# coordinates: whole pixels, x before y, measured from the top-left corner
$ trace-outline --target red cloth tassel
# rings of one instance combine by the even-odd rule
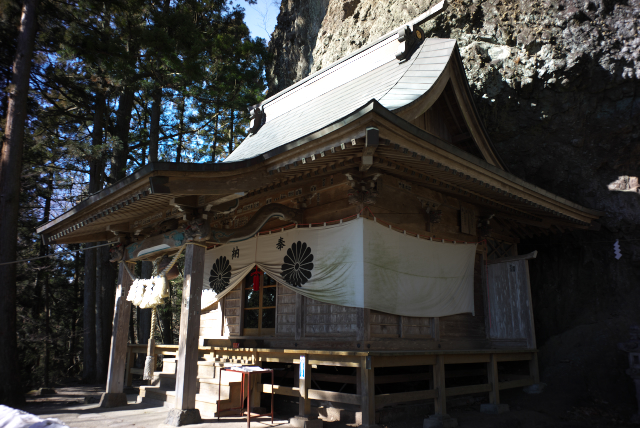
[[[256,265],[255,271],[251,274],[253,279],[253,291],[259,291],[260,285],[260,273],[258,268]]]

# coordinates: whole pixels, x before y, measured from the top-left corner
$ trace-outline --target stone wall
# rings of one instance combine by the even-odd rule
[[[520,243],[520,254],[537,248],[540,256],[530,263],[538,342],[543,380],[577,396],[582,396],[634,405],[632,383],[624,372],[626,355],[616,349],[616,342],[626,339],[629,326],[640,322],[640,193],[612,184],[622,176],[640,176],[640,0],[546,0],[495,1],[452,0],[444,13],[422,26],[428,36],[457,38],[475,101],[495,146],[510,170],[519,177],[578,203],[606,212],[599,231],[568,231],[563,234],[534,238]],[[436,1],[400,0],[284,0],[270,47],[275,59],[268,73],[272,94],[373,40],[428,9]],[[614,258],[613,242],[620,239],[623,256],[619,261]]]

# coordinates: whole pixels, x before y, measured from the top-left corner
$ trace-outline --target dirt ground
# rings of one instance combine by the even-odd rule
[[[628,422],[631,416],[628,409],[619,408],[610,403],[576,399],[548,389],[540,395],[528,395],[519,390],[507,390],[501,392],[501,401],[510,405],[510,412],[498,415],[488,415],[480,412],[480,403],[484,398],[468,399],[468,404],[453,403],[449,410],[450,415],[458,420],[459,428],[529,428],[548,427],[553,428],[600,427],[639,427]],[[127,407],[111,409],[99,409],[97,403],[104,388],[99,386],[75,385],[55,388],[56,394],[40,396],[29,396],[23,410],[43,418],[57,418],[73,428],[118,427],[157,428],[162,425],[168,412],[168,408],[136,403],[137,389],[127,389],[129,403]],[[387,422],[379,423],[382,428],[422,428],[424,415],[414,412],[406,416],[386,416]],[[238,428],[246,426],[246,420],[239,417],[223,417],[219,422],[213,418],[193,427],[213,427]],[[284,414],[277,414],[273,425],[285,428],[290,426],[288,422],[292,415]],[[344,428],[354,426],[341,422],[324,422],[325,428]],[[267,416],[251,424],[256,427],[272,426]]]

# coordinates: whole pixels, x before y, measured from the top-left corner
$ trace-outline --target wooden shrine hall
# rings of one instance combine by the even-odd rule
[[[406,403],[425,405],[425,426],[456,426],[447,413],[447,398],[468,394],[485,394],[494,410],[501,410],[500,390],[539,384],[528,262],[536,254],[519,255],[518,242],[532,236],[594,227],[601,213],[560,198],[511,174],[496,152],[474,106],[456,40],[425,38],[419,26],[432,11],[252,107],[251,135],[223,162],[202,164],[153,162],[87,199],[38,230],[48,245],[111,241],[113,258],[120,264],[106,392],[100,404],[104,407],[127,405],[123,389],[135,371],[131,365],[135,353],[147,354],[147,346],[127,344],[135,263],[185,251],[179,344],[158,344],[149,351],[159,366],[149,384],[140,387],[141,400],[163,402],[171,408],[167,423],[178,426],[200,420],[200,412],[224,416],[250,398],[257,408],[271,393],[299,401],[299,416],[290,422],[297,426],[321,426],[322,405],[354,409],[362,426],[372,427],[388,407]],[[267,377],[253,376],[239,396],[242,379],[222,369],[238,363],[276,369],[274,386]]]

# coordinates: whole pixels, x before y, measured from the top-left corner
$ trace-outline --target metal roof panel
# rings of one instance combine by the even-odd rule
[[[450,39],[426,39],[406,61],[398,61],[395,56],[400,46],[396,36],[386,38],[340,63],[316,74],[302,84],[297,84],[277,97],[262,103],[267,120],[256,134],[248,136],[224,162],[232,162],[250,159],[317,131],[354,111],[371,99],[375,99],[388,109],[396,109],[407,105],[427,92],[443,71],[457,42]]]

